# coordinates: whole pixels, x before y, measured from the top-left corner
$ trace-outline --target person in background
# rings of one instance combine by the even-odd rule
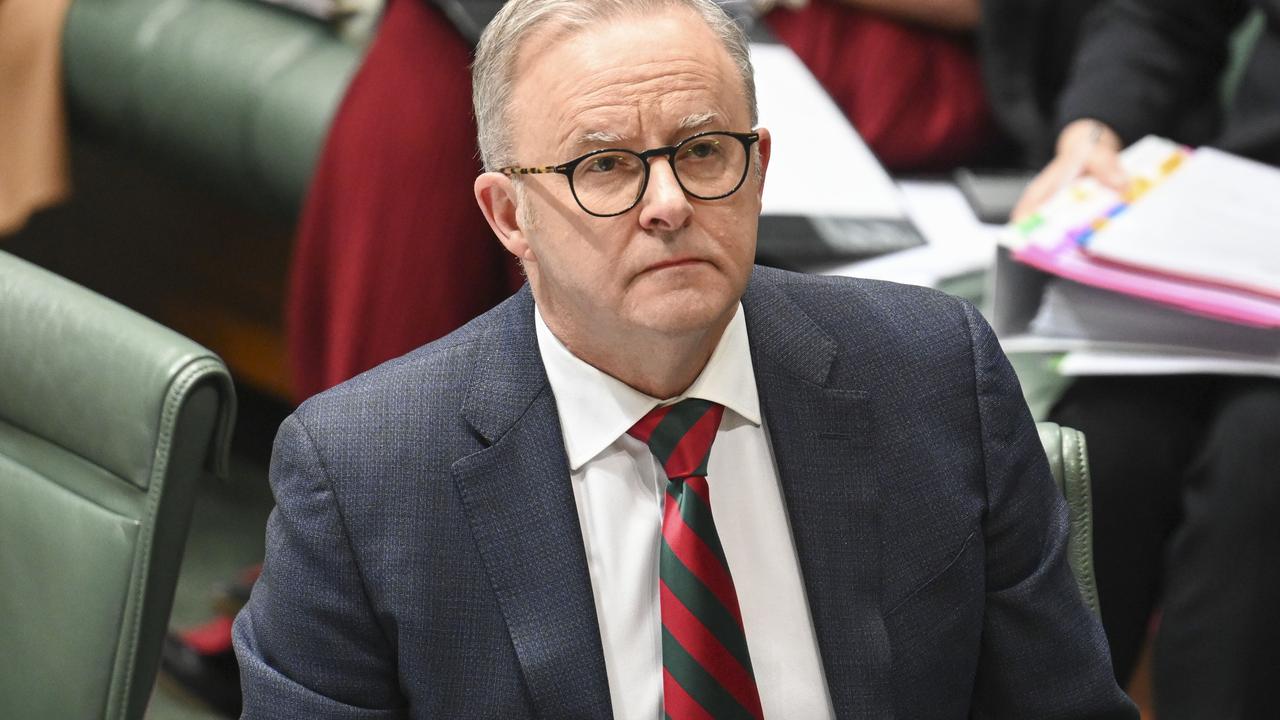
[[[1069,78],[1072,63],[1081,39],[1081,29],[1091,12],[1109,0],[982,0],[978,47],[985,87],[992,113],[1004,139],[1011,144],[1009,156],[998,158],[995,166],[1040,169],[1052,157],[1056,138],[1058,101]]]
[[[511,293],[522,282],[516,265],[487,239],[487,227],[465,188],[455,181],[477,171],[474,123],[468,112],[471,44],[440,7],[425,0],[390,0],[372,44],[333,121],[301,215],[291,272],[286,311],[289,359],[295,398],[299,401],[460,326]]]
[[[1203,376],[1087,378],[1075,382],[1053,409],[1053,419],[1084,431],[1089,440],[1094,492],[1096,574],[1105,625],[1120,682],[1128,681],[1156,611],[1159,625],[1154,641],[1153,678],[1156,712],[1160,720],[1277,717],[1280,708],[1280,481],[1280,382],[1263,378]],[[1027,215],[1067,180],[1076,158],[1085,158],[1084,171],[1118,190],[1126,183],[1117,153],[1149,132],[1194,145],[1205,143],[1280,167],[1280,3],[1275,0],[1115,0],[1090,19],[1069,83],[1059,102],[1057,154],[1026,191],[1014,218]],[[1247,16],[1261,26],[1233,93],[1222,87],[1233,35]]]
[[[0,5],[0,239],[21,229],[33,213],[62,201],[70,194],[69,155],[61,70],[61,29],[71,0],[9,0]]]
[[[978,0],[794,0],[762,3],[765,10],[776,4],[762,19],[774,34],[799,56],[866,141],[883,165],[892,172],[941,171],[981,159],[996,137],[973,40],[981,18]]]

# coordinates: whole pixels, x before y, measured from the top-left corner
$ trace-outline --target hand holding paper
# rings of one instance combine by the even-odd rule
[[[1056,158],[1043,169],[1029,185],[1012,213],[1012,218],[1016,223],[1029,216],[1046,201],[1083,175],[1094,177],[1104,185],[1118,192],[1122,192],[1127,181],[1119,160],[1121,141],[1114,131],[1101,122],[1090,119],[1082,119],[1067,125],[1059,136]]]
[[[998,261],[996,277],[996,327],[1007,350],[1111,352],[1108,362],[1089,366],[1092,372],[1107,368],[1123,352],[1130,361],[1127,371],[1145,367],[1150,375],[1193,366],[1205,372],[1280,375],[1280,236],[1280,217],[1271,209],[1280,192],[1280,170],[1209,148],[1193,150],[1161,138],[1147,137],[1120,153],[1119,160],[1131,181],[1120,193],[1089,176],[1080,177],[1002,233],[999,242],[1011,251]],[[1153,355],[1180,358],[1178,363],[1147,364],[1138,360]],[[1212,365],[1196,364],[1208,357]]]

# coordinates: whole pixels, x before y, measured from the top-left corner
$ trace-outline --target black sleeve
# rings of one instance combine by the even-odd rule
[[[1058,128],[1084,116],[1101,120],[1115,130],[1126,144],[1150,133],[1172,135],[1187,114],[1217,100],[1218,83],[1227,59],[1230,34],[1248,12],[1247,0],[1116,0],[1089,17],[1070,78],[1058,105]]]

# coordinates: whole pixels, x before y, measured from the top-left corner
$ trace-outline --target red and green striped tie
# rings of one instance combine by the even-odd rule
[[[761,719],[763,715],[745,637],[740,610],[728,564],[714,524],[706,476],[708,457],[724,410],[723,406],[700,399],[688,399],[670,406],[655,408],[628,432],[647,444],[668,475],[660,554],[660,596],[662,627],[664,710],[668,720],[747,718]]]

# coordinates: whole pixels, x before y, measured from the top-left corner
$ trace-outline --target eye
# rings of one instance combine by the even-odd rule
[[[586,162],[586,171],[592,173],[611,173],[620,170],[625,170],[632,163],[626,155],[605,153],[589,158]]]
[[[721,150],[719,141],[715,139],[700,139],[685,146],[683,150],[683,156],[695,159],[705,159],[713,156],[719,154]]]

